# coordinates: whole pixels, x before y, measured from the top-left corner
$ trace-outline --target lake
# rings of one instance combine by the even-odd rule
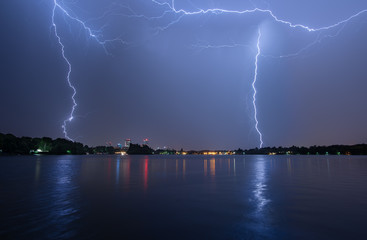
[[[0,156],[0,239],[7,239],[217,239],[361,239],[366,237],[367,197],[367,156],[138,156],[91,155],[87,156]]]

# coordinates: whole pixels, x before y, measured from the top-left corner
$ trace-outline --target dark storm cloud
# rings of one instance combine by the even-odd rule
[[[254,127],[251,85],[254,73],[257,30],[260,25],[263,33],[261,44],[263,56],[259,58],[259,78],[257,83],[258,93],[257,97],[259,126],[264,135],[265,145],[304,145],[341,143],[352,144],[366,141],[367,112],[364,108],[367,70],[364,65],[366,59],[367,13],[347,23],[337,37],[327,38],[293,58],[272,58],[268,56],[291,55],[320,37],[337,34],[340,28],[321,34],[307,32],[276,23],[265,13],[242,14],[210,14],[183,17],[179,22],[156,34],[157,27],[167,26],[176,16],[170,13],[159,19],[148,21],[143,18],[128,18],[122,15],[132,13],[125,6],[147,16],[159,16],[164,9],[148,1],[64,1],[65,6],[94,29],[100,29],[105,39],[119,37],[129,44],[123,45],[119,43],[107,45],[109,56],[97,42],[87,37],[81,26],[58,12],[56,18],[66,49],[66,54],[73,66],[71,78],[78,91],[76,98],[78,103],[75,119],[68,127],[69,134],[76,140],[92,145],[103,144],[107,141],[121,142],[127,137],[138,143],[147,136],[153,146],[193,149],[247,148],[259,146],[259,139]],[[52,1],[16,1],[1,2],[0,19],[3,25],[0,49],[2,58],[0,91],[2,106],[0,124],[0,132],[11,132],[18,135],[62,137],[61,124],[71,110],[71,92],[65,81],[67,67],[60,54],[60,48],[51,29]],[[280,18],[316,28],[329,25],[346,18],[367,7],[365,1],[271,1],[176,1],[176,7],[194,11],[198,8],[218,7],[229,9],[249,9],[255,6],[270,9]],[[242,46],[230,48],[199,48],[204,45],[217,46],[235,44]],[[101,18],[106,11],[111,13]]]

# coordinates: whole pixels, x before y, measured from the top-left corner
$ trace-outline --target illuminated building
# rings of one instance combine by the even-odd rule
[[[123,145],[127,148],[129,148],[131,143],[131,139],[126,139],[125,141],[125,145]]]
[[[148,145],[149,144],[149,140],[150,139],[147,138],[143,139],[143,143],[144,145]]]

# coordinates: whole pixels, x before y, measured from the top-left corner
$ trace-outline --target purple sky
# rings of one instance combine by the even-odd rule
[[[259,146],[259,136],[254,127],[253,90],[251,85],[254,77],[257,33],[261,29],[261,54],[258,59],[257,100],[259,128],[263,135],[264,146],[352,144],[367,142],[367,93],[367,44],[367,12],[339,26],[326,31],[309,32],[299,28],[293,28],[277,22],[266,13],[233,14],[229,13],[186,15],[170,12],[157,19],[146,19],[161,15],[170,8],[145,0],[115,1],[90,0],[69,1],[59,2],[72,16],[81,20],[98,35],[100,40],[119,38],[126,43],[112,42],[104,47],[88,35],[79,22],[69,18],[58,9],[55,16],[58,32],[65,47],[65,53],[72,65],[71,80],[77,90],[76,100],[78,104],[72,122],[67,124],[67,131],[71,138],[89,145],[103,145],[108,141],[116,144],[129,137],[134,142],[141,143],[143,138],[149,138],[152,147],[168,147],[190,149],[223,149],[250,148]],[[0,53],[2,60],[0,97],[1,105],[0,132],[24,136],[64,137],[61,126],[70,113],[72,91],[66,83],[67,65],[61,55],[61,50],[53,31],[51,20],[53,5],[53,0],[13,0],[0,2],[0,19],[2,26]],[[347,18],[367,8],[367,2],[363,0],[341,1],[287,1],[227,1],[201,0],[197,1],[176,1],[175,8],[187,11],[212,8],[239,10],[258,8],[270,10],[280,19],[314,28],[329,26]],[[278,57],[295,53],[318,40],[318,42],[293,57]],[[132,17],[133,12],[147,17]]]

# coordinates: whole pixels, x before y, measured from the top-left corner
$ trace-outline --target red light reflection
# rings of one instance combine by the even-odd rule
[[[146,156],[145,155],[144,162],[144,189],[145,191],[148,187],[148,166],[149,158]]]

